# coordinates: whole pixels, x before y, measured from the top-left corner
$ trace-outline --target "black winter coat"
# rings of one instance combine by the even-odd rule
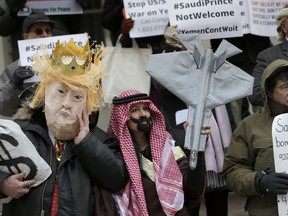
[[[39,216],[41,215],[50,216],[54,180],[57,179],[59,198],[59,207],[58,216],[93,216],[95,213],[95,203],[94,186],[103,188],[114,193],[121,189],[127,182],[128,176],[126,168],[121,155],[118,141],[107,136],[106,133],[97,128],[91,132],[77,145],[73,144],[73,140],[67,142],[62,157],[62,159],[57,169],[57,165],[53,145],[48,133],[46,126],[32,120],[22,120],[17,122],[21,127],[24,132],[34,145],[39,153],[50,166],[52,170],[52,175],[43,183],[37,187],[32,187],[29,193],[18,199],[13,199],[8,203],[3,205],[3,216]],[[8,175],[0,172],[0,181]]]

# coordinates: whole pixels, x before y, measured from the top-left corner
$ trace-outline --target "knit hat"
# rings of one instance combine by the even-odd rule
[[[22,27],[23,33],[27,33],[32,25],[36,23],[48,23],[52,29],[55,23],[47,16],[46,16],[44,12],[33,11],[24,19]]]

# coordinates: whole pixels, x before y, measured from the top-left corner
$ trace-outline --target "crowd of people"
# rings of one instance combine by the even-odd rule
[[[235,38],[224,38],[244,52],[226,60],[253,76],[255,80],[252,95],[214,109],[211,114],[214,121],[213,125],[202,125],[201,136],[207,136],[206,143],[216,145],[221,149],[223,166],[216,172],[210,169],[209,164],[217,152],[212,155],[208,148],[203,152],[198,152],[197,166],[193,169],[189,166],[190,150],[184,147],[184,143],[187,121],[177,125],[175,118],[176,111],[188,108],[183,101],[154,79],[151,80],[151,89],[149,94],[130,89],[114,96],[107,131],[104,131],[97,126],[97,116],[105,104],[105,94],[101,86],[101,79],[106,75],[101,60],[105,47],[88,44],[81,46],[74,43],[73,38],[65,44],[58,41],[51,54],[34,55],[34,67],[20,67],[18,49],[14,50],[13,60],[0,75],[0,115],[5,116],[20,126],[39,154],[51,168],[52,174],[42,183],[34,187],[37,182],[21,169],[19,165],[25,163],[23,158],[14,158],[10,151],[11,146],[21,145],[21,140],[9,138],[8,132],[0,135],[1,151],[8,155],[8,159],[1,154],[1,163],[8,167],[10,173],[0,169],[0,199],[11,198],[3,203],[2,216],[38,215],[81,216],[106,215],[110,216],[171,215],[199,216],[200,203],[204,200],[207,216],[215,215],[228,216],[228,203],[230,190],[248,199],[243,210],[250,215],[269,216],[278,214],[277,194],[288,194],[288,174],[275,172],[272,135],[272,123],[275,117],[288,111],[287,95],[288,91],[288,4],[278,12],[276,18],[279,44],[273,46],[269,38],[250,34]],[[82,21],[91,15],[48,16],[43,12],[32,12],[26,17],[18,17],[16,13],[25,6],[26,0],[1,0],[0,7],[4,11],[0,17],[0,26],[8,26],[0,29],[0,36],[9,36],[16,41],[21,39],[25,40],[77,33],[89,32],[92,23]],[[123,0],[105,0],[101,17],[95,25],[101,30],[95,36],[95,30],[89,35],[102,41],[102,28],[109,30],[112,44],[121,43],[122,47],[128,48],[132,46],[132,39],[129,34],[134,25],[134,20],[125,17]],[[178,31],[176,26],[168,26],[163,35],[135,39],[140,48],[151,47],[154,54],[186,51],[185,46],[176,38]],[[77,0],[84,10],[96,5],[87,0]],[[215,52],[222,39],[212,39],[210,45]],[[222,182],[214,188],[208,185],[212,178]],[[35,75],[35,70],[39,75],[39,80],[35,82],[24,81]],[[69,17],[77,19],[77,25],[70,22],[65,24],[64,19]],[[221,138],[225,126],[230,130],[225,131],[226,141]],[[222,145],[229,139],[228,147]],[[248,104],[253,106],[252,112]]]

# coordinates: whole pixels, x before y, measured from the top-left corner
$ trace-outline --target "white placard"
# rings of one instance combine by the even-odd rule
[[[182,109],[184,110],[180,110],[175,113],[176,125],[180,124],[186,121],[187,121],[188,113],[188,109]]]
[[[272,128],[273,150],[274,153],[275,171],[279,173],[288,173],[288,113],[284,114],[281,114],[275,117],[273,121]],[[279,216],[287,216],[288,212],[288,194],[284,194],[286,195],[277,195],[278,206],[278,210]]]
[[[181,34],[197,34],[203,40],[219,38],[237,37],[249,33],[262,36],[277,36],[276,14],[287,4],[287,0],[220,0],[159,0],[124,0],[124,4],[126,17],[131,17],[134,21],[134,26],[129,33],[131,38],[144,37],[158,35],[162,35],[165,31],[168,22],[172,25],[176,25]]]
[[[49,53],[47,54],[52,54],[52,52],[55,47],[58,40],[62,43],[68,43],[71,38],[73,38],[75,44],[79,46],[83,46],[87,43],[88,39],[88,34],[86,33],[82,33],[84,34],[78,34],[66,35],[49,37],[43,38],[24,40],[19,40],[18,42],[18,46],[20,58],[20,66],[33,66],[34,62],[33,60],[33,56],[37,53],[37,54],[41,55],[43,48],[48,48],[44,50]],[[31,78],[25,80],[24,82],[32,82],[39,81],[38,74],[36,73],[35,72],[35,76]]]
[[[276,27],[277,29],[276,20],[276,15],[282,7],[283,7],[288,4],[287,0],[250,0],[248,1],[249,5],[250,21],[251,29],[250,29],[252,34],[260,35],[265,36],[277,36],[277,34]]]
[[[83,11],[82,6],[77,3],[76,0],[27,0],[25,6],[22,10],[18,12],[18,16],[25,16],[29,15],[32,11],[42,11],[47,15],[55,15],[76,14],[83,14]]]
[[[176,25],[182,34],[199,34],[200,38],[203,39],[219,38],[234,37],[243,35],[242,28],[241,7],[239,11],[239,0],[208,1],[200,0],[195,1],[187,0],[169,0],[168,5],[170,25]]]
[[[145,37],[159,35],[163,35],[168,24],[169,20],[167,5],[166,0],[124,0],[124,5],[126,18],[131,18],[134,20],[134,24],[133,28],[129,32],[131,38]]]
[[[250,33],[250,18],[249,9],[249,5],[247,0],[240,0],[239,2],[239,6],[242,8],[241,11],[242,30],[243,34],[247,34]]]

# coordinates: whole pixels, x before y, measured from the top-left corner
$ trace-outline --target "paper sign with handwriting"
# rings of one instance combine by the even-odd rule
[[[275,117],[273,121],[272,128],[273,149],[274,155],[275,168],[275,172],[282,173],[288,173],[288,113],[284,113],[286,114],[281,114]],[[278,209],[279,216],[283,216],[288,214],[288,194],[284,194],[286,195],[277,195]]]

